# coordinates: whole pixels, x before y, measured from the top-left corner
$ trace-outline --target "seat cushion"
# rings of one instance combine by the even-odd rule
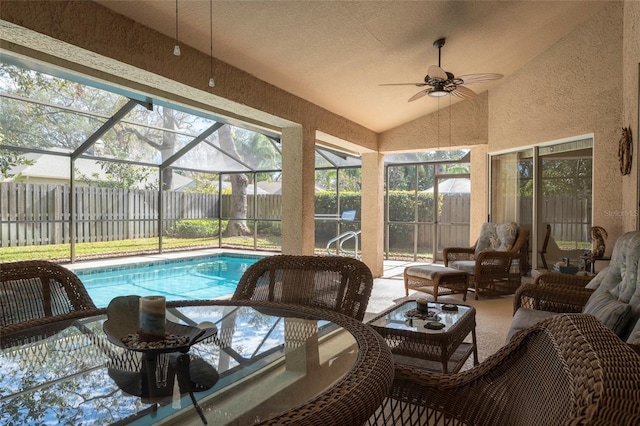
[[[463,271],[449,267],[447,267],[440,265],[430,264],[425,265],[421,265],[411,266],[406,268],[406,275],[433,280],[436,274],[461,274]]]
[[[473,275],[475,271],[475,267],[476,263],[475,260],[457,260],[455,261],[449,261],[448,266],[457,270],[465,272],[471,275]]]
[[[634,328],[632,329],[626,342],[630,344],[640,345],[640,321],[637,321]]]
[[[599,292],[594,292],[590,297],[584,307],[583,313],[592,315],[596,317],[619,336],[622,337],[627,328],[631,315],[631,306],[627,303],[621,301],[617,299],[609,291],[603,291]]]
[[[541,321],[559,314],[553,312],[523,308],[519,308],[513,317],[506,339],[505,343],[508,343],[517,332],[531,327]]]

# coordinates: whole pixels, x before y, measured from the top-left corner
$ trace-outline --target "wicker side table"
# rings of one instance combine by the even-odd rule
[[[468,274],[463,271],[439,265],[428,264],[405,267],[404,273],[405,295],[408,296],[409,289],[415,290],[431,294],[436,302],[439,294],[448,294],[463,293],[463,301],[466,301],[466,297],[468,289]]]
[[[407,301],[389,309],[368,322],[385,340],[392,352],[396,363],[412,365],[431,370],[446,373],[457,373],[472,353],[474,357],[474,365],[478,364],[476,335],[475,308],[467,305],[454,305],[457,310],[449,311],[441,309],[444,304],[438,303],[429,303],[429,310],[434,309],[438,314],[439,322],[444,324],[444,328],[437,330],[430,329],[425,327],[426,323],[432,320],[412,317],[410,313],[416,309],[416,301]],[[472,342],[464,341],[470,333]]]

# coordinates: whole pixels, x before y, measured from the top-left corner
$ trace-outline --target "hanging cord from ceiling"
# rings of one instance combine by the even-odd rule
[[[210,0],[210,72],[210,76],[208,84],[211,88],[215,87],[215,82],[213,76],[213,20],[213,0]]]
[[[173,53],[176,56],[180,56],[181,52],[178,39],[178,0],[176,0],[175,5],[175,43]]]

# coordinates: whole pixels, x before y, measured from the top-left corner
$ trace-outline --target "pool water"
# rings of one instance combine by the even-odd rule
[[[262,257],[258,256],[239,256],[222,254],[211,256],[178,260],[154,261],[135,264],[75,270],[97,307],[106,307],[114,297],[130,295],[146,296],[151,295],[163,295],[168,300],[189,300],[217,298],[233,294],[241,277],[248,267]]]

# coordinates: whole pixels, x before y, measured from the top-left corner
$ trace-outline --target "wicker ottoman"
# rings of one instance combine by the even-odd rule
[[[466,296],[468,288],[468,274],[462,271],[440,265],[431,264],[406,267],[404,271],[405,292],[407,296],[410,289],[432,294],[436,302],[440,294],[448,294],[463,293],[463,301],[466,301]]]

